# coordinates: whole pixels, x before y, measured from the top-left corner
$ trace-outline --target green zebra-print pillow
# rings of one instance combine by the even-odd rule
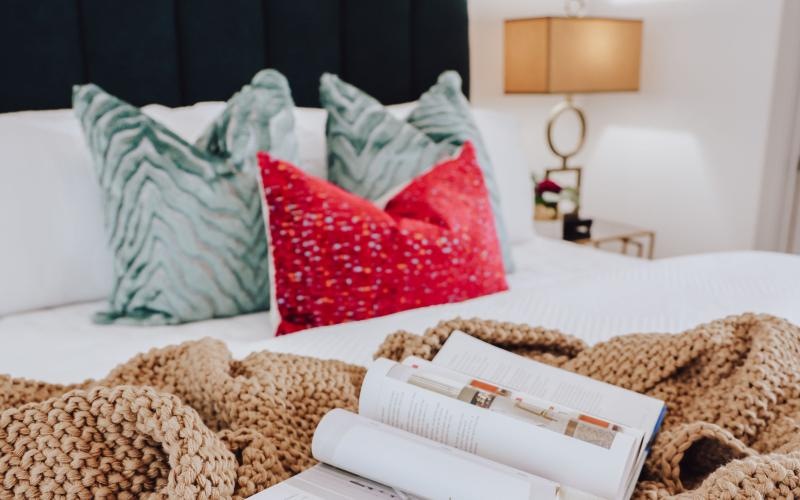
[[[83,128],[104,197],[105,219],[114,260],[114,285],[109,300],[109,310],[95,315],[96,323],[173,324],[241,314],[267,309],[270,293],[266,239],[257,174],[256,152],[263,150],[291,162],[297,161],[297,143],[294,131],[293,104],[287,80],[275,70],[263,70],[229,100],[223,112],[193,146],[132,106],[90,84],[73,88],[73,108]]]
[[[506,271],[514,271],[507,232],[501,213],[500,195],[484,142],[472,116],[468,101],[461,91],[461,78],[456,71],[446,71],[439,76],[437,83],[421,96],[417,105],[405,121],[395,117],[377,100],[355,87],[330,74],[324,74],[321,79],[320,90],[321,105],[329,112],[326,129],[328,156],[329,180],[348,191],[371,200],[378,200],[395,188],[410,181],[459,149],[464,142],[470,141],[474,144],[492,205],[495,226],[501,247]]]

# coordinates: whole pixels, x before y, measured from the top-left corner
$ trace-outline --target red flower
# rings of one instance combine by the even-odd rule
[[[553,181],[549,179],[544,179],[536,185],[536,194],[540,196],[541,194],[546,192],[550,192],[558,194],[562,191],[562,187]]]

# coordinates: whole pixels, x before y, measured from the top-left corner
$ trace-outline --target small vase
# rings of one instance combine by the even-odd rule
[[[534,220],[557,220],[559,215],[558,211],[557,206],[550,206],[542,204],[535,204]]]

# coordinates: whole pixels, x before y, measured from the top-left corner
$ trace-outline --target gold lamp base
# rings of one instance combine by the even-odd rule
[[[553,108],[547,122],[547,141],[549,149],[557,156],[562,159],[560,167],[546,169],[544,179],[552,179],[554,174],[559,175],[565,173],[573,175],[575,180],[574,186],[577,196],[574,213],[578,212],[579,208],[581,189],[582,171],[582,167],[568,165],[569,158],[575,155],[581,150],[585,143],[586,135],[586,119],[582,109],[576,106],[573,101],[571,95],[567,94],[564,100]],[[573,112],[578,118],[580,126],[578,142],[572,150],[565,151],[561,150],[556,146],[553,133],[557,119],[568,112]]]

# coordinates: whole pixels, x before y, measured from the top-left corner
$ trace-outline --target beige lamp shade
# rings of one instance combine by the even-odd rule
[[[639,89],[639,81],[641,50],[642,21],[598,18],[554,17],[507,20],[505,24],[505,93],[560,93],[567,94],[592,92],[635,91]]]

